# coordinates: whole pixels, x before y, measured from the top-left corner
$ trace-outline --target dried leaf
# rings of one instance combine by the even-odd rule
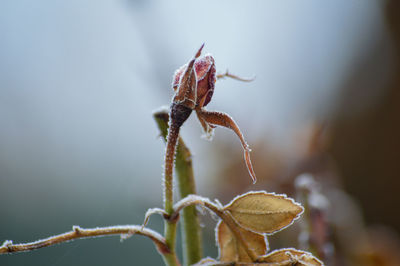
[[[218,261],[212,258],[208,257],[201,259],[200,261],[193,265],[191,266],[207,266],[218,265],[219,263]]]
[[[270,234],[278,231],[290,225],[294,220],[298,218],[303,211],[303,207],[299,204],[293,201],[294,200],[285,196],[287,195],[279,195],[272,193],[268,193],[264,191],[260,191],[258,192],[249,192],[234,199],[228,205],[224,207],[224,210],[229,212],[237,223],[246,229],[261,233],[268,233]]]
[[[240,241],[236,239],[234,235],[224,221],[220,221],[216,227],[216,234],[217,244],[219,247],[219,260],[222,262],[253,262],[243,247]],[[240,232],[248,245],[249,249],[252,249],[258,257],[259,256],[264,255],[267,251],[267,241],[265,236],[257,233],[246,230],[242,228],[238,227]]]
[[[287,266],[295,265],[304,266],[320,266],[325,265],[321,261],[312,255],[311,253],[291,248],[276,250],[272,252],[265,256],[262,256],[259,260],[260,262],[271,263],[278,263],[278,265]]]

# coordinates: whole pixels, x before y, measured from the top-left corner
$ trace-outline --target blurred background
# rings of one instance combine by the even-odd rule
[[[212,143],[201,139],[201,128],[193,115],[183,127],[182,136],[192,152],[198,193],[211,199],[219,198],[225,205],[237,194],[252,190],[264,190],[289,194],[310,208],[291,230],[285,230],[270,238],[271,249],[292,246],[311,250],[330,265],[399,265],[400,199],[398,192],[400,185],[400,4],[397,0],[277,1],[135,1],[0,1],[0,242],[10,238],[15,243],[31,241],[70,230],[73,225],[91,227],[118,224],[141,224],[147,207],[162,207],[162,187],[161,182],[164,146],[151,113],[160,106],[169,104],[172,96],[171,82],[174,71],[189,60],[204,41],[204,51],[214,55],[218,72],[228,71],[241,76],[257,75],[255,82],[247,83],[226,79],[217,82],[213,99],[207,108],[229,113],[240,126],[252,150],[253,165],[259,180],[254,186],[246,170],[239,141],[233,133],[224,129],[217,129]],[[26,253],[0,256],[0,265],[161,265],[162,261],[149,240],[139,236],[120,243],[118,237],[80,240]],[[218,256],[214,240],[214,220],[205,215],[201,217],[204,226],[205,256]],[[162,220],[155,216],[148,225],[161,232]],[[320,201],[311,200],[316,194]]]

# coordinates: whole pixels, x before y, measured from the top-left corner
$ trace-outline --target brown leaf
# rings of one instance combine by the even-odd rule
[[[303,207],[289,198],[284,195],[279,195],[272,193],[268,193],[264,191],[260,191],[258,192],[249,192],[234,199],[228,205],[224,207],[224,210],[229,212],[236,222],[241,226],[251,231],[262,233],[268,233],[270,234],[280,230],[290,225],[294,220],[298,218],[303,211]]]
[[[201,259],[200,261],[193,265],[191,266],[207,266],[218,265],[219,263],[219,262],[212,258],[208,257]]]
[[[219,247],[219,260],[222,262],[252,262],[251,258],[250,258],[238,239],[237,240],[225,222],[221,221],[216,225],[216,234],[217,244]],[[267,251],[267,241],[265,236],[257,233],[246,230],[238,226],[238,228],[242,236],[245,240],[248,245],[249,249],[252,249],[258,257],[259,256],[264,255]]]
[[[289,266],[293,265],[306,266],[320,266],[325,265],[321,261],[312,255],[311,253],[291,248],[276,250],[264,256],[259,259],[260,262],[269,263],[276,263],[280,266],[284,266],[288,265]]]

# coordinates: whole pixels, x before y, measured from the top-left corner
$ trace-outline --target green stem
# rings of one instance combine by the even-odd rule
[[[165,224],[165,236],[166,244],[170,249],[168,253],[164,253],[162,254],[165,264],[171,266],[179,266],[180,264],[178,259],[176,255],[175,246],[176,234],[176,230],[177,220],[173,223],[172,223],[168,221]]]
[[[185,265],[191,265],[199,261],[202,257],[202,252],[201,229],[197,213],[195,206],[190,206],[182,210],[182,233],[183,241],[182,245],[184,253],[184,259]],[[191,153],[180,137],[178,143],[176,157],[176,164],[175,166],[177,174],[180,197],[183,198],[191,194],[196,194],[193,170],[191,157]],[[169,116],[167,111],[161,111],[153,114],[163,137],[167,141],[168,124]],[[166,234],[166,239],[168,239]]]
[[[182,232],[184,256],[184,261],[186,265],[191,265],[198,262],[202,257],[202,250],[201,229],[196,208],[195,206],[190,206],[182,210]],[[178,184],[180,193],[180,198],[184,198],[191,194],[196,194],[191,155],[189,150],[181,139],[179,139],[177,153],[176,168],[178,180]]]

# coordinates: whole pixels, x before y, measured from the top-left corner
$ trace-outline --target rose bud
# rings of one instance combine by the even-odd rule
[[[216,71],[214,58],[209,54],[197,59],[194,64],[194,68],[196,76],[197,89],[196,100],[196,107],[202,107],[207,105],[210,101],[212,97],[214,90],[216,79]],[[181,67],[175,72],[172,85],[174,90],[176,91],[181,81],[182,73],[184,73],[187,68],[187,63]]]

